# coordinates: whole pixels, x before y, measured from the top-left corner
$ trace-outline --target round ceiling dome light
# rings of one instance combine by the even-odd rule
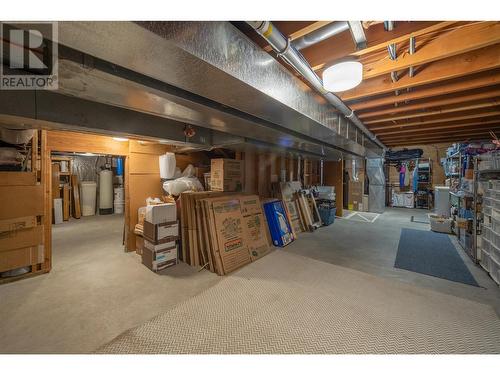
[[[324,70],[322,77],[323,79],[323,87],[330,92],[342,92],[354,88],[362,82],[363,74],[363,67],[361,63],[357,61],[346,61],[335,64]]]

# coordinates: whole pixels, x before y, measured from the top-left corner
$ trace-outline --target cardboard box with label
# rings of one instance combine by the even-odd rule
[[[157,224],[153,224],[147,221],[144,221],[143,231],[143,235],[145,239],[152,243],[157,244],[169,242],[177,240],[179,236],[179,226],[177,222],[165,223]]]
[[[215,191],[236,192],[243,191],[244,171],[243,160],[225,159],[211,159],[211,190]]]
[[[217,239],[217,245],[223,268],[224,273],[229,273],[246,264],[250,263],[251,259],[247,245],[244,239],[243,224],[243,217],[241,213],[240,202],[236,196],[235,198],[216,200],[212,203],[213,217]]]
[[[177,264],[178,260],[178,250],[176,245],[170,246],[160,250],[156,251],[150,249],[145,246],[143,249],[142,258],[142,263],[151,270],[156,272],[172,266]],[[147,241],[144,242],[147,243]]]
[[[266,222],[264,219],[259,197],[255,195],[248,196],[240,196],[241,211],[243,216],[243,227],[244,239],[247,244],[252,262],[267,254],[270,250],[268,243]]]
[[[349,181],[348,199],[348,203],[353,205],[353,210],[357,211],[361,209],[362,211],[363,203],[363,182],[361,181]]]

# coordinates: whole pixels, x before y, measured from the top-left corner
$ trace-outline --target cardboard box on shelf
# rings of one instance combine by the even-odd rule
[[[211,159],[211,183],[211,190],[216,191],[238,192],[243,190],[244,169],[242,160],[226,159]]]
[[[151,205],[146,206],[145,221],[148,221],[149,223],[156,224],[169,223],[177,221],[177,209],[176,204],[170,203],[163,203],[165,204]]]
[[[154,224],[144,220],[143,231],[143,235],[145,239],[154,244],[159,244],[174,241],[178,239],[179,235],[179,226],[177,222],[170,223]]]

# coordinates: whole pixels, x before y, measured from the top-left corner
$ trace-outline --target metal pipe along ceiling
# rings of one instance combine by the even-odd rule
[[[337,109],[376,144],[385,150],[387,147],[377,139],[375,135],[364,125],[354,113],[342,100],[332,93],[325,90],[322,81],[312,69],[301,53],[297,51],[288,38],[285,38],[283,34],[269,21],[250,21],[246,22],[257,31],[269,44],[280,57],[300,74],[331,104]]]
[[[297,39],[293,42],[293,46],[298,50],[303,49],[318,43],[322,41],[332,37],[342,32],[349,30],[349,25],[347,21],[341,21],[337,22],[333,22],[322,27],[316,30]]]

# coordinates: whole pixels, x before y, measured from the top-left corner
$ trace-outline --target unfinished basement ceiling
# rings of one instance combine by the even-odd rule
[[[110,112],[107,107],[129,111],[139,120],[136,124],[128,123],[127,131],[135,135],[143,135],[169,139],[172,120],[182,126],[189,124],[209,131],[197,140],[203,148],[216,146],[237,149],[263,149],[300,154],[309,157],[335,161],[343,158],[376,157],[381,155],[382,149],[345,118],[337,114],[334,108],[254,43],[229,22],[59,22],[59,88],[55,93],[34,92],[28,107],[50,101],[63,112],[69,107],[80,108],[78,101],[88,108],[94,103],[100,111]],[[25,111],[21,115],[34,117],[44,113],[49,117],[42,120],[69,125],[74,119],[95,129],[104,126],[93,113],[88,119],[83,111],[77,115],[53,114],[38,110]],[[17,96],[28,94],[0,93],[0,99],[8,99],[10,106],[0,103],[0,112],[12,116],[18,115],[20,111],[14,104]],[[151,127],[138,122],[143,115],[151,116]],[[120,127],[107,125],[105,131],[118,132]],[[174,138],[177,142],[182,136],[174,123],[176,130]],[[162,128],[161,119],[168,120]],[[42,97],[51,97],[43,102]]]
[[[337,94],[354,111],[366,127],[371,131],[388,147],[483,139],[491,139],[490,131],[498,133],[500,129],[500,22],[421,22],[393,21],[390,32],[384,22],[363,22],[367,48],[357,50],[350,32],[346,30],[300,50],[312,68],[320,77],[325,68],[346,58],[352,58],[364,63],[363,82],[356,88]],[[273,21],[277,28],[294,42],[327,25],[338,21]],[[276,55],[260,36],[245,23],[235,21],[235,25],[271,55]],[[391,59],[388,48],[394,48],[396,59]],[[414,52],[410,53],[410,40],[414,38]],[[297,73],[284,64],[292,73]]]

